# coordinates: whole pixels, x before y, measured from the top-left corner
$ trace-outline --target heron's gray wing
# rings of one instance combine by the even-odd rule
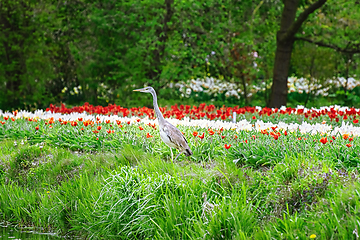
[[[165,125],[164,132],[166,133],[169,138],[170,141],[177,146],[182,149],[186,149],[189,148],[188,143],[186,139],[179,129],[178,129],[174,126],[168,122],[166,120]]]

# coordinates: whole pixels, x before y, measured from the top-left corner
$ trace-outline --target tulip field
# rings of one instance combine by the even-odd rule
[[[360,109],[337,106],[307,109],[302,106],[295,108],[230,107],[201,104],[197,106],[177,105],[160,108],[165,118],[184,134],[193,153],[189,158],[183,155],[173,162],[169,148],[161,140],[154,110],[146,107],[128,108],[112,105],[106,107],[85,105],[72,107],[50,105],[46,110],[4,112],[0,110],[0,219],[21,228],[26,227],[41,232],[50,232],[71,238],[88,239],[321,239],[355,239],[359,238],[360,218],[359,168],[360,164]]]

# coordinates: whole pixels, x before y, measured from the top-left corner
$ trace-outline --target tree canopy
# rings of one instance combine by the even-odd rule
[[[293,20],[304,18],[304,12],[311,11],[302,22],[293,28],[291,40],[295,43],[288,50],[292,52],[291,60],[286,67],[288,71],[282,78],[282,85],[289,75],[319,80],[331,77],[347,77],[359,74],[359,24],[360,4],[355,1],[333,1],[291,0],[275,1],[195,0],[186,1],[172,0],[119,1],[111,0],[96,1],[80,0],[73,1],[33,0],[3,0],[0,5],[0,109],[32,108],[43,108],[52,103],[56,104],[60,103],[77,104],[85,102],[104,105],[114,103],[126,106],[140,105],[142,101],[129,93],[132,89],[147,84],[153,86],[162,98],[177,97],[166,87],[170,84],[195,78],[210,77],[236,83],[242,88],[241,105],[251,104],[249,89],[250,85],[265,86],[265,90],[256,103],[263,105],[270,104],[270,89],[275,78],[274,73],[277,69],[275,54],[279,46],[279,33],[283,24],[292,22],[284,14],[288,6],[293,5]],[[311,8],[319,2],[323,3],[317,8]],[[325,55],[330,61],[323,61]]]

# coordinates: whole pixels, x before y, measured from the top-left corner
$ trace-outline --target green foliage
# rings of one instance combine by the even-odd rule
[[[29,0],[23,1],[4,0],[0,6],[0,90],[0,109],[4,110],[45,108],[50,104],[66,103],[71,105],[86,102],[103,105],[115,103],[124,107],[146,105],[144,98],[130,94],[133,88],[151,84],[165,101],[180,101],[180,95],[166,89],[169,84],[209,76],[238,83],[244,93],[236,104],[265,106],[268,101],[272,79],[276,45],[276,35],[283,6],[281,2],[271,3],[261,0],[241,3],[231,0],[183,1],[173,0],[139,1],[135,0],[122,2],[112,0],[94,1],[81,0],[70,4],[66,1],[58,2],[47,0],[39,2]],[[327,48],[315,47],[313,43],[296,42],[291,69],[291,73],[297,76],[318,79],[319,83],[329,77],[346,77],[359,75],[359,56],[356,51],[358,44],[358,24],[359,6],[351,1],[339,4],[335,1],[329,1],[324,7],[310,16],[302,28],[302,33],[297,36],[325,44]],[[248,92],[249,85],[265,86],[265,92],[249,97]],[[358,99],[350,97],[344,100],[344,104],[355,104]],[[306,8],[308,3],[301,0],[299,12]],[[225,101],[219,96],[218,103]],[[315,103],[310,96],[308,102]],[[254,57],[253,52],[257,52],[258,57]],[[289,103],[295,104],[297,100]]]
[[[255,43],[259,52],[266,54],[265,46],[274,45],[274,38],[268,43],[262,44],[262,33],[272,35],[261,25],[262,19],[271,25],[274,21],[265,18],[264,13],[269,14],[261,7],[272,8],[262,2],[238,5],[235,1],[139,1],[121,2],[108,0],[100,2],[79,1],[73,4],[44,1],[40,3],[24,2],[25,7],[18,1],[6,1],[0,6],[1,20],[0,24],[1,30],[0,40],[2,61],[0,65],[1,81],[5,84],[0,86],[0,90],[5,93],[0,100],[0,109],[10,109],[21,108],[26,109],[43,108],[52,103],[64,102],[71,104],[87,101],[94,104],[105,104],[112,102],[123,106],[138,105],[141,99],[135,99],[129,93],[134,87],[149,84],[159,90],[169,83],[196,77],[213,76],[240,81],[241,76],[248,75],[253,71],[251,61],[241,63],[241,58],[255,50]],[[277,11],[271,11],[271,17],[276,16]],[[168,98],[169,94],[161,93],[162,97]],[[232,57],[231,52],[237,52],[236,58]],[[258,14],[262,14],[261,21]]]
[[[33,1],[2,1],[0,8],[0,16],[1,14],[0,27],[1,31],[0,38],[0,54],[1,58],[0,63],[0,89],[2,93],[0,100],[0,107],[10,109],[20,107],[43,107],[42,102],[48,102],[52,100],[50,96],[45,94],[47,91],[47,82],[54,77],[49,54],[49,47],[45,44],[48,37],[46,32],[48,25],[47,18],[55,16],[51,14],[49,15],[44,11],[36,11],[41,8],[41,4],[34,4]],[[52,8],[45,4],[44,8]]]

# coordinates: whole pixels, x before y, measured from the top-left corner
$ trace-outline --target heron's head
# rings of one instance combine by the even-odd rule
[[[151,87],[144,87],[146,88],[136,89],[132,91],[137,91],[141,92],[150,93],[155,90]]]

